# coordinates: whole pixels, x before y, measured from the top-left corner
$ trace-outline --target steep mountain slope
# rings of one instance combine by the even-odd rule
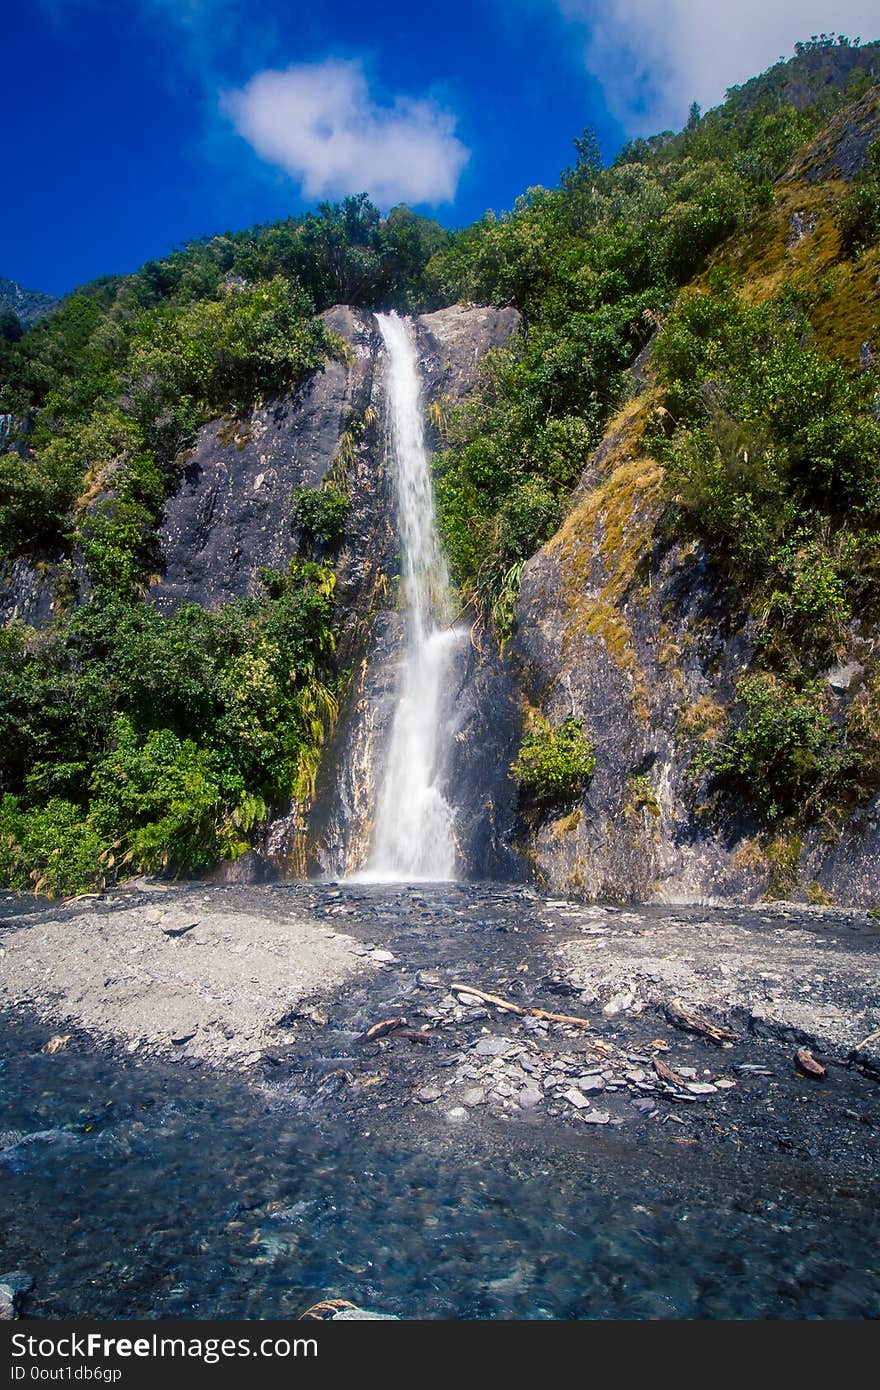
[[[634,143],[607,169],[588,134],[558,189],[532,189],[511,213],[450,234],[400,208],[385,219],[361,197],[297,220],[204,241],[130,276],[90,284],[17,341],[0,341],[0,606],[6,626],[0,633],[0,879],[64,893],[137,869],[202,870],[228,859],[236,875],[362,866],[400,639],[397,542],[387,484],[383,365],[372,311],[393,306],[415,315],[433,444],[439,524],[472,639],[456,673],[459,714],[452,769],[462,872],[482,876],[531,876],[555,890],[616,899],[784,893],[872,902],[877,890],[880,717],[877,659],[880,538],[880,424],[876,404],[880,191],[877,48],[821,39],[672,136]]]
[[[512,657],[529,713],[556,726],[572,714],[583,720],[595,743],[596,772],[584,794],[552,812],[510,811],[533,869],[550,889],[612,898],[798,896],[873,904],[880,884],[878,639],[875,530],[863,538],[861,587],[826,642],[810,652],[805,637],[778,649],[805,571],[789,572],[790,588],[774,595],[780,617],[700,516],[684,533],[674,518],[676,496],[657,445],[658,412],[668,398],[650,366],[587,468],[565,523],[523,572]],[[880,335],[879,252],[875,242],[849,255],[840,224],[849,181],[864,175],[872,142],[880,135],[880,95],[875,89],[837,118],[801,153],[776,187],[772,206],[717,254],[715,266],[735,274],[735,294],[749,304],[783,300],[803,314],[800,352],[821,351],[866,374],[868,394],[877,389],[870,372]],[[773,815],[739,783],[734,798],[719,797],[720,749],[743,749],[751,715],[743,679],[766,679],[774,700],[792,707],[807,696],[830,732],[817,758],[827,772],[845,748],[855,787],[844,778],[810,806],[824,768],[806,776],[809,747],[765,712],[764,738],[755,753],[764,769],[783,756],[801,760],[805,774],[789,805]],[[821,526],[827,554],[838,553],[863,521],[831,512]],[[810,622],[820,627],[834,595],[814,593]],[[707,374],[704,391],[720,393],[723,374]],[[755,335],[749,349],[759,362],[763,343]],[[705,276],[695,293],[712,301]],[[753,420],[751,439],[760,448],[760,430]],[[877,464],[862,456],[859,467],[867,471]]]

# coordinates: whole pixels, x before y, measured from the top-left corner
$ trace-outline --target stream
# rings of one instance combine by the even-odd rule
[[[293,896],[317,915],[405,960],[324,1001],[312,1020],[305,1013],[247,1075],[101,1046],[74,1029],[69,1046],[53,1055],[41,1051],[52,1029],[24,1010],[9,1009],[0,1021],[0,1186],[4,1215],[0,1271],[23,1268],[34,1280],[26,1317],[291,1318],[328,1295],[408,1318],[632,1318],[877,1317],[880,1313],[876,1164],[876,1082],[844,1070],[825,1091],[791,1079],[778,1044],[745,1039],[730,1052],[731,1063],[760,1059],[775,1079],[745,1077],[723,1106],[661,1106],[651,1118],[623,1091],[616,1114],[633,1117],[599,1130],[534,1112],[474,1110],[465,1124],[453,1121],[449,1102],[418,1103],[419,1087],[497,1027],[512,1041],[528,1036],[519,1021],[472,1017],[440,1031],[439,1051],[387,1037],[360,1049],[353,1040],[366,1023],[429,998],[430,969],[472,977],[477,962],[492,983],[525,960],[543,969],[542,901],[520,889],[468,885],[405,887],[282,885],[261,892],[280,907]],[[601,1037],[639,1048],[659,1030],[656,1016],[600,1024]],[[704,1040],[677,1035],[676,1062],[719,1063]],[[257,889],[228,892],[230,909]],[[846,1145],[839,1142],[845,1114],[854,1115]]]

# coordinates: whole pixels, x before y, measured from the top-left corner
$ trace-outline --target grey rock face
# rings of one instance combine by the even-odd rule
[[[842,694],[847,692],[860,683],[864,674],[864,666],[857,661],[851,661],[833,668],[826,677],[828,684],[835,693]]]
[[[693,776],[693,758],[718,731],[735,697],[735,685],[753,658],[753,637],[750,616],[731,612],[723,582],[700,545],[670,544],[663,536],[659,469],[639,446],[643,406],[637,400],[624,409],[587,465],[569,515],[558,534],[525,566],[510,665],[523,702],[557,725],[570,716],[581,719],[596,749],[596,770],[585,793],[573,804],[526,818],[512,791],[494,806],[494,830],[501,843],[517,842],[535,879],[553,893],[620,901],[755,900],[767,891],[772,868],[762,847],[757,822],[717,822],[701,813],[699,779]],[[835,844],[817,830],[805,834],[800,850],[799,882],[792,891],[802,898],[814,882],[842,903],[876,903],[880,878],[880,800],[854,815]],[[853,658],[828,673],[829,691],[842,703],[860,688],[865,667]],[[500,708],[510,673],[497,667],[488,676],[487,706]]]
[[[733,631],[719,582],[701,551],[664,546],[655,533],[661,509],[658,468],[640,455],[632,410],[625,412],[590,463],[570,515],[559,534],[526,565],[521,590],[513,658],[527,699],[555,724],[572,715],[583,720],[597,751],[597,770],[583,799],[540,822],[530,835],[537,876],[553,891],[620,900],[725,895],[729,890],[729,853],[696,822],[686,781],[680,724],[687,711],[704,705],[712,713],[732,699],[734,681],[751,652],[748,634]]]
[[[214,422],[204,427],[184,466],[179,489],[167,504],[160,531],[162,578],[151,592],[152,601],[165,612],[188,600],[210,607],[258,592],[259,568],[284,568],[297,552],[296,538],[290,526],[290,499],[294,487],[319,485],[333,463],[343,430],[354,415],[361,414],[370,402],[376,338],[372,315],[340,306],[323,315],[328,327],[346,340],[352,353],[349,362],[332,359],[292,397],[280,398],[256,409],[242,422]]]
[[[509,341],[520,324],[520,315],[514,308],[453,306],[416,318],[417,339],[420,350],[425,393],[430,402],[445,397],[453,404],[461,401],[476,384],[480,366],[488,351]]]
[[[57,566],[41,567],[23,556],[0,566],[0,626],[16,621],[39,629],[51,623],[56,597]]]
[[[355,672],[336,733],[320,770],[315,808],[310,818],[309,863],[323,873],[348,874],[364,867],[368,855],[382,754],[393,716],[404,628],[401,615],[387,606],[398,576],[397,535],[390,478],[386,477],[385,397],[382,355],[374,362],[369,403],[381,425],[365,447],[361,480],[350,492],[360,513],[346,547],[351,580],[344,600],[351,614],[361,613],[360,621],[348,621],[353,635],[344,664]],[[506,714],[513,697],[511,687],[500,687],[494,661],[492,682],[484,680],[485,659],[466,643],[452,684],[458,730],[451,765],[446,771],[447,795],[457,811],[456,830],[464,870],[473,876],[507,875],[516,863],[494,836],[492,811],[498,783],[506,780],[505,750],[510,741]],[[488,350],[507,341],[520,322],[514,310],[455,306],[415,319],[425,405],[463,400],[476,383],[480,364]],[[502,730],[500,752],[485,730]]]

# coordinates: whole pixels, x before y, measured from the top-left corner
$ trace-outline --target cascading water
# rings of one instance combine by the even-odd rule
[[[402,552],[402,576],[406,615],[406,644],[367,873],[370,878],[385,880],[445,880],[455,876],[454,812],[439,786],[452,731],[445,691],[455,646],[461,641],[461,632],[450,627],[451,609],[448,572],[436,528],[429,455],[425,444],[418,358],[411,324],[393,312],[376,316],[387,355],[387,390],[390,436]]]

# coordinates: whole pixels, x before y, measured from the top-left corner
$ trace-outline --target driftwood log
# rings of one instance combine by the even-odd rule
[[[407,1027],[408,1020],[402,1016],[395,1016],[378,1021],[362,1033],[356,1040],[356,1044],[363,1044],[374,1041],[395,1031]]]
[[[814,1058],[811,1052],[805,1048],[799,1048],[795,1055],[795,1065],[801,1074],[812,1079],[823,1079],[826,1075],[826,1068]]]
[[[653,1068],[658,1078],[667,1084],[682,1089],[686,1088],[686,1081],[656,1055],[652,1059]]]
[[[451,984],[450,989],[454,995],[468,995],[504,1011],[520,1016],[526,1016],[587,1030],[591,1028],[589,1021],[580,1017],[547,1011],[539,1008],[522,1006],[511,1001],[469,985],[461,984]],[[610,1055],[612,1049],[597,1039],[591,1039],[588,1044],[596,1053],[602,1056]]]
[[[665,1014],[670,1023],[681,1030],[705,1037],[719,1046],[725,1042],[736,1040],[737,1035],[710,1022],[686,1007],[680,999],[673,999],[665,1007]]]

